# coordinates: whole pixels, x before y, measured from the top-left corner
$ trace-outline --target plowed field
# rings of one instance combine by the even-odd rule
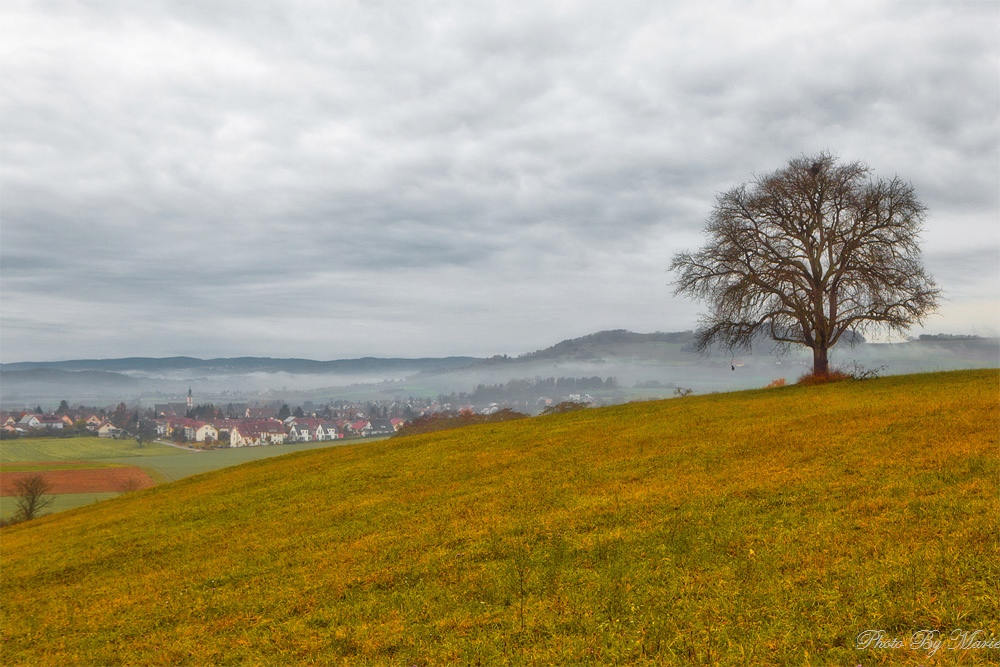
[[[48,465],[42,464],[32,464],[35,469],[31,471],[20,471],[0,472],[0,496],[11,496],[17,493],[15,486],[19,478],[40,474],[50,486],[48,494],[69,494],[131,491],[151,487],[155,484],[144,470],[135,466],[124,466],[83,468],[75,467],[68,469],[47,469],[51,466],[57,468],[67,464],[53,463]]]

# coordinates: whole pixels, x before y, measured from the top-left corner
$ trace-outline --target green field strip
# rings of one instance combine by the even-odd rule
[[[102,493],[92,492],[94,493],[70,494],[54,494],[47,497],[52,499],[52,504],[44,508],[41,515],[55,514],[105,501],[122,495],[118,492],[108,492]],[[16,498],[12,496],[0,497],[0,517],[12,517],[17,510]]]
[[[53,461],[51,462],[20,462],[0,463],[0,472],[10,473],[21,472],[39,472],[63,470],[72,470],[127,467],[127,464],[109,462],[87,461]]]
[[[6,440],[0,443],[0,464],[23,462],[58,461],[75,461],[113,458],[125,456],[134,457],[148,457],[171,456],[185,453],[181,449],[156,443],[146,443],[141,449],[135,440],[118,440],[95,437],[69,437],[65,438],[22,438],[15,440]]]

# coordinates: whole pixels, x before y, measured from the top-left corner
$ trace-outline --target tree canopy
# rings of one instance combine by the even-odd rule
[[[839,163],[834,155],[823,153],[791,159],[785,167],[720,194],[706,225],[706,244],[696,252],[682,252],[674,256],[670,269],[676,273],[675,293],[703,300],[710,306],[697,331],[697,346],[703,351],[716,343],[730,350],[750,348],[757,337],[766,336],[783,345],[800,344],[813,350],[813,373],[829,373],[828,350],[853,334],[877,330],[904,331],[936,309],[939,290],[922,265],[918,236],[926,213],[912,186],[896,177],[889,179],[875,178],[870,167],[860,162]]]

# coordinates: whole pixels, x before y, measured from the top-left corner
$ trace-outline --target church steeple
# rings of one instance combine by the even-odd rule
[[[187,410],[191,410],[193,407],[193,401],[192,390],[190,386],[189,389],[186,401]]]

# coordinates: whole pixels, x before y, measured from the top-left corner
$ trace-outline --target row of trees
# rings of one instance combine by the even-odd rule
[[[482,405],[494,402],[511,401],[533,401],[542,396],[550,397],[555,394],[565,394],[618,389],[618,383],[616,377],[601,378],[597,376],[590,377],[554,377],[527,379],[514,379],[505,383],[489,384],[480,384],[471,392],[454,392],[449,395],[442,395],[438,397],[441,403]]]

